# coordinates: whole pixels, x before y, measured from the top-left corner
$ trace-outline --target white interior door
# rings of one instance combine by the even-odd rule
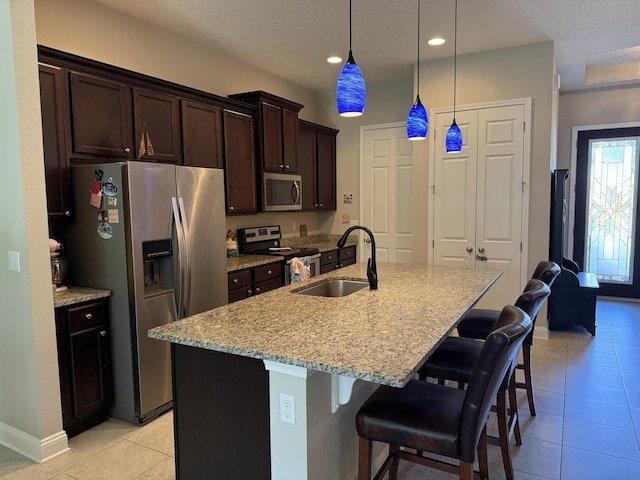
[[[425,263],[427,259],[425,214],[426,208],[427,174],[426,160],[419,165],[414,160],[421,149],[414,142],[407,139],[405,124],[390,124],[362,128],[361,135],[362,169],[362,224],[369,227],[375,235],[377,260],[382,262]],[[365,243],[365,250],[361,252],[360,259],[369,255],[369,244]]]
[[[526,264],[522,247],[523,233],[526,229],[525,174],[525,125],[526,103],[468,109],[456,113],[456,119],[463,133],[464,144],[462,152],[449,154],[444,150],[444,135],[452,120],[450,111],[435,114],[436,135],[434,148],[432,229],[433,235],[433,263],[438,264],[459,264],[481,269],[503,270],[502,277],[481,300],[479,307],[499,309],[506,304],[512,304],[520,293],[526,276],[522,266]]]

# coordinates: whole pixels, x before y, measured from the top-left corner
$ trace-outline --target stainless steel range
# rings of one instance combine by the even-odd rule
[[[308,256],[311,277],[318,275],[320,271],[320,254],[318,248],[282,246],[281,241],[282,236],[280,225],[274,225],[270,226],[256,227],[238,229],[239,247],[240,254],[269,255],[284,257],[285,271],[285,284],[291,283],[292,277],[295,281],[295,275],[292,276],[291,267],[296,258],[305,262]]]

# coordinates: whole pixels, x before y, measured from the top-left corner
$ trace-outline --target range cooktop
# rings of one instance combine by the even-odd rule
[[[239,253],[244,254],[269,255],[282,256],[287,260],[296,257],[316,255],[320,252],[317,248],[307,247],[290,247],[281,245],[281,229],[278,224],[273,226],[243,228],[238,230],[239,240]]]

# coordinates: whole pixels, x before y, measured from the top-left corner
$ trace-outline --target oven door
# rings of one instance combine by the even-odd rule
[[[314,277],[320,274],[320,255],[319,253],[309,257],[310,271],[310,276]],[[285,278],[285,285],[289,285],[292,279],[291,270],[291,260],[287,260],[285,263],[285,270],[284,274]]]

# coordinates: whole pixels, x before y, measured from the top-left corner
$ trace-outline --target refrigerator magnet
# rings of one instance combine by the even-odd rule
[[[90,191],[90,196],[89,205],[95,208],[100,209],[102,204],[102,187],[100,181],[96,180],[93,185],[92,189]]]
[[[116,207],[117,205],[117,197],[111,196],[109,197],[107,197],[107,203],[109,207]]]
[[[118,188],[117,184],[112,180],[114,179],[110,177],[107,182],[103,182],[102,186],[102,190],[104,194],[110,197],[114,196],[118,193]]]
[[[112,224],[116,224],[119,223],[119,210],[117,209],[108,209],[108,219],[107,221]]]
[[[103,210],[101,210],[98,214],[98,216],[97,217],[99,222],[106,222],[108,219],[107,211]]]
[[[105,222],[99,222],[97,226],[97,232],[100,237],[106,240],[111,239],[113,236],[113,229],[109,223]]]

